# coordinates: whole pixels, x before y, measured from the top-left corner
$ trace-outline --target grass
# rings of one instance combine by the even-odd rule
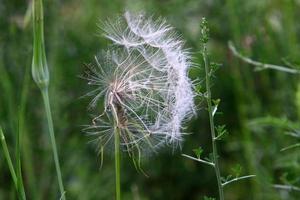
[[[18,198],[24,200],[26,199],[26,197],[23,183],[22,178],[21,170],[20,159],[19,139],[18,138],[17,145],[17,165],[15,170],[15,168],[12,162],[12,161],[5,138],[2,128],[0,126],[0,138],[3,151],[11,176],[15,186],[16,190],[18,194]]]
[[[144,1],[138,3],[134,0],[124,1],[84,1],[73,0],[64,2],[58,1],[44,1],[46,50],[48,59],[51,86],[49,92],[52,116],[55,127],[57,144],[61,158],[61,168],[68,199],[111,199],[115,191],[113,176],[115,172],[113,155],[105,156],[103,168],[99,170],[100,162],[93,147],[87,144],[89,139],[81,133],[81,125],[88,124],[86,106],[89,100],[78,98],[86,93],[85,83],[76,77],[83,73],[83,63],[92,60],[93,56],[107,45],[98,35],[97,23],[120,13],[127,7],[165,17],[187,40],[186,47],[193,49],[193,62],[200,63],[203,56],[196,52],[200,47],[199,43],[201,18],[206,16],[211,26],[211,39],[208,46],[211,58],[217,62],[223,63],[212,82],[214,95],[222,99],[219,109],[224,114],[217,117],[215,123],[225,123],[230,135],[223,139],[218,147],[222,174],[229,174],[234,163],[242,163],[244,174],[256,174],[255,178],[242,181],[226,186],[225,199],[262,199],[266,200],[283,199],[299,199],[300,193],[290,189],[299,187],[299,147],[284,151],[280,150],[291,145],[299,143],[299,139],[284,133],[296,131],[298,127],[288,127],[283,124],[299,124],[299,83],[298,76],[270,70],[256,72],[246,63],[234,57],[227,45],[227,41],[233,41],[240,54],[259,62],[286,66],[284,59],[296,65],[300,63],[299,38],[299,28],[297,24],[299,4],[296,0],[280,1],[264,1],[258,0],[243,2],[235,0],[226,1],[226,7],[222,1],[173,0],[169,1]],[[48,134],[48,123],[45,117],[43,101],[38,101],[41,95],[33,83],[29,71],[32,53],[32,28],[30,23],[25,27],[21,25],[28,10],[29,2],[6,1],[0,3],[0,27],[2,31],[0,36],[0,123],[5,134],[5,140],[16,177],[20,177],[20,166],[22,174],[27,199],[57,199],[59,187],[55,174],[51,146]],[[132,188],[136,188],[133,193],[141,199],[202,199],[204,195],[218,196],[215,176],[211,167],[204,167],[197,162],[193,162],[179,156],[180,152],[172,154],[166,150],[155,156],[150,155],[143,159],[143,168],[150,177],[146,178],[134,170],[129,157],[123,156],[120,170],[124,171],[120,185],[122,189],[122,199],[133,199]],[[187,124],[187,132],[192,134],[186,137],[182,151],[187,152],[200,145],[205,149],[211,149],[209,120],[203,107],[198,112],[197,117]],[[18,194],[2,148],[0,154],[0,199],[14,199]],[[204,77],[202,73],[196,70],[189,73],[192,78]],[[17,138],[20,138],[20,152],[16,147]]]

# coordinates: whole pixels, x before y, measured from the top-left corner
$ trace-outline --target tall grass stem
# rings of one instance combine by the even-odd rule
[[[32,143],[35,143],[32,140],[31,134],[26,130],[27,126],[25,122],[26,116],[26,103],[27,105],[29,95],[28,95],[30,84],[30,67],[28,66],[25,71],[23,80],[22,85],[21,99],[20,100],[18,112],[19,116],[18,121],[18,129],[20,137],[20,148],[22,155],[22,159],[21,159],[24,172],[26,174],[27,178],[26,180],[28,187],[27,191],[30,191],[32,199],[37,199],[36,197],[37,191],[36,182],[36,178],[34,172],[34,166],[32,150]]]
[[[4,134],[1,127],[0,128],[0,135],[1,143],[4,155],[8,165],[13,181],[17,189],[17,178],[13,165],[9,152],[6,142]]]
[[[20,128],[20,124],[21,122],[19,121],[17,133],[16,142],[16,149],[15,147],[16,153],[16,172],[17,180],[18,190],[20,191],[22,198],[23,199],[25,200],[26,198],[24,187],[22,174],[21,157],[21,139],[22,135]],[[20,113],[18,114],[20,115]],[[20,116],[19,117],[20,120]]]
[[[19,178],[16,174],[11,158],[9,152],[5,138],[2,128],[0,126],[0,138],[3,151],[4,155],[8,165],[9,169],[10,172],[15,186],[18,193],[19,199],[25,200],[26,199],[25,192],[24,188],[23,184],[20,184],[21,181],[17,179]],[[23,187],[23,188],[19,188],[22,187]]]

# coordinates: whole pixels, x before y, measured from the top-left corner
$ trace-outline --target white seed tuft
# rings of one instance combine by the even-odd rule
[[[193,114],[194,108],[194,94],[191,81],[188,77],[188,70],[191,65],[190,60],[189,52],[183,48],[183,42],[176,33],[171,26],[167,24],[165,20],[161,19],[154,20],[152,17],[147,18],[142,14],[135,15],[127,12],[123,16],[114,21],[107,21],[103,27],[105,37],[112,41],[114,47],[101,55],[95,57],[95,65],[90,65],[86,78],[90,84],[97,87],[86,95],[93,96],[90,106],[95,107],[99,99],[104,98],[104,112],[93,120],[94,124],[86,130],[91,134],[96,135],[101,147],[105,146],[113,136],[113,129],[114,123],[120,128],[122,143],[128,152],[134,148],[139,150],[145,145],[149,146],[155,149],[165,144],[172,144],[176,146],[182,142],[182,123]]]

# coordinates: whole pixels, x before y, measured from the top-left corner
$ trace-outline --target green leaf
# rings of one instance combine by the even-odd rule
[[[199,96],[203,96],[202,91],[203,88],[202,87],[200,84],[196,84],[195,87],[195,91]]]
[[[209,75],[212,76],[213,76],[218,69],[223,65],[219,63],[217,63],[211,62],[210,65],[210,70]]]
[[[197,149],[193,149],[193,151],[198,159],[200,159],[201,155],[202,155],[203,151],[202,147],[198,147]]]
[[[212,101],[214,105],[214,106],[218,106],[220,104],[221,100],[222,99],[213,99]]]
[[[215,127],[216,131],[217,134],[216,139],[219,140],[223,139],[228,133],[227,128],[226,130],[226,125],[219,125]]]
[[[236,166],[231,169],[233,173],[236,178],[239,177],[242,171],[242,169],[241,165],[237,164]]]

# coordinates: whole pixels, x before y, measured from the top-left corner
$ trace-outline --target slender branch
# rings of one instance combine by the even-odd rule
[[[293,137],[300,138],[300,132],[296,131],[295,132],[289,131],[287,132],[285,132],[285,134]]]
[[[205,164],[209,165],[213,167],[215,167],[215,164],[213,162],[209,162],[202,159],[193,157],[185,154],[180,154],[183,156],[192,160],[194,160]]]
[[[214,140],[219,140],[221,137],[222,139],[222,137],[225,133],[225,132],[215,137]]]
[[[219,195],[220,200],[224,200],[224,193],[222,185],[220,172],[218,158],[218,153],[216,141],[215,127],[213,117],[213,109],[211,96],[211,92],[210,85],[211,87],[210,80],[210,65],[208,60],[207,49],[206,44],[203,45],[202,55],[204,60],[205,68],[205,73],[207,97],[206,99],[207,101],[209,118],[211,135],[212,139],[213,157],[214,167],[218,185]]]
[[[273,187],[277,189],[279,189],[291,191],[295,191],[300,192],[300,188],[295,186],[290,185],[286,185],[274,184]]]
[[[296,143],[296,144],[291,145],[287,147],[281,149],[280,151],[284,151],[289,150],[295,148],[300,147],[300,143]]]
[[[295,74],[300,74],[300,70],[289,68],[288,67],[264,63],[253,60],[243,55],[237,51],[237,50],[231,41],[229,41],[228,44],[228,46],[231,51],[234,55],[242,60],[247,63],[255,66],[258,67],[259,70],[271,69],[281,71],[288,73]]]
[[[58,155],[56,141],[54,132],[53,123],[50,105],[49,99],[48,90],[46,87],[45,89],[41,90],[45,107],[48,124],[49,131],[52,149],[57,175],[61,197],[62,200],[65,200],[65,192],[63,184],[61,172]]]
[[[223,187],[233,182],[238,181],[244,179],[255,177],[257,175],[248,175],[246,176],[238,177],[230,180],[223,183],[222,182],[222,187]]]

